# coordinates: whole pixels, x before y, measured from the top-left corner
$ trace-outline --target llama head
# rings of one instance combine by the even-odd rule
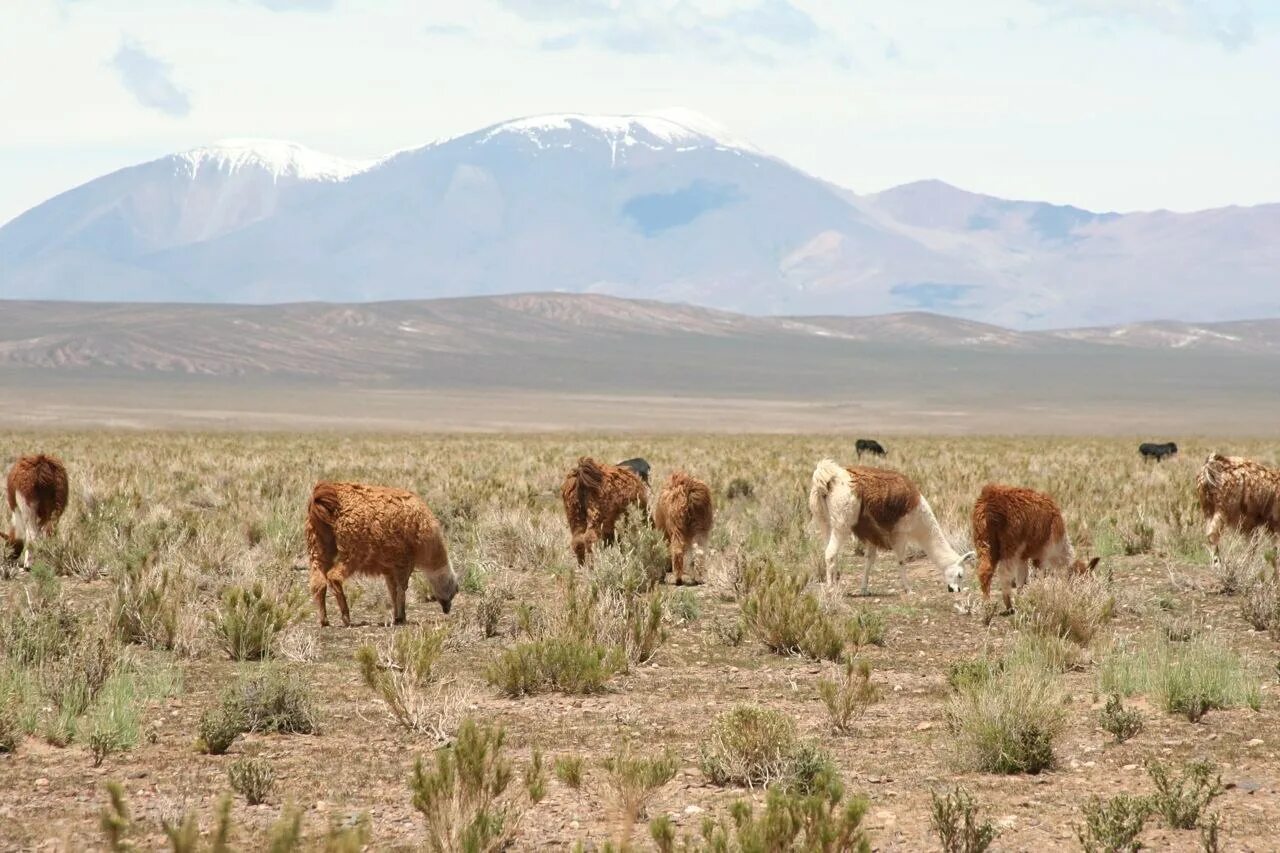
[[[975,552],[970,551],[959,557],[954,563],[944,568],[944,577],[948,591],[954,593],[962,591],[964,583],[965,563],[976,557]]]
[[[451,564],[447,564],[443,571],[428,573],[427,577],[431,588],[432,596],[440,603],[443,613],[448,614],[451,609],[452,601],[458,590],[458,583],[456,575],[452,568]]]
[[[1090,575],[1094,570],[1100,561],[1100,557],[1094,557],[1087,562],[1082,558],[1078,558],[1073,561],[1070,567],[1071,574],[1077,576]]]

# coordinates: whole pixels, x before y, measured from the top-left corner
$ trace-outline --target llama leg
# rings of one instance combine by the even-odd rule
[[[335,600],[338,605],[344,627],[350,627],[351,623],[349,609],[343,586],[343,582],[345,578],[345,572],[340,564],[329,572],[327,577],[328,587],[332,592]]]
[[[1224,515],[1220,512],[1215,512],[1207,524],[1206,533],[1208,539],[1211,547],[1213,565],[1215,569],[1220,568],[1221,563],[1220,552],[1220,541],[1225,521]]]
[[[671,548],[671,552],[672,570],[674,574],[674,582],[676,586],[682,586],[685,563],[685,547],[683,543],[673,541]]]
[[[400,585],[398,577],[399,572],[393,572],[384,576],[390,600],[390,604],[392,612],[392,625],[399,625],[405,622],[400,601]]]
[[[1013,613],[1012,592],[1013,581],[1016,569],[1006,563],[999,568],[997,572],[1001,587],[1002,599],[1004,606],[1004,614]]]
[[[849,535],[838,528],[832,528],[824,554],[825,576],[826,582],[831,583],[838,580],[838,573],[836,569],[836,561],[837,555]]]
[[[899,579],[901,592],[904,594],[910,594],[911,590],[906,567],[908,554],[905,545],[901,547],[895,547],[894,549],[898,564]]]
[[[325,627],[329,624],[327,619],[326,594],[328,587],[328,582],[324,573],[313,568],[310,574],[309,584],[315,606],[319,619],[320,626]]]
[[[864,547],[866,552],[866,560],[864,566],[864,573],[862,582],[861,593],[864,597],[869,594],[869,577],[872,566],[876,559],[878,552],[875,546],[864,543]]]
[[[21,568],[30,569],[32,564],[32,544],[38,533],[38,527],[34,522],[35,514],[23,495],[19,494],[16,497],[16,507],[15,512],[19,534],[23,543],[20,558]]]

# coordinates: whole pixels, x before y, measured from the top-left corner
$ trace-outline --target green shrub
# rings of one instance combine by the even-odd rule
[[[854,612],[848,621],[847,628],[850,641],[857,648],[867,645],[880,646],[885,645],[885,632],[886,628],[884,618],[879,614],[867,609],[863,608]]]
[[[276,596],[259,582],[250,587],[231,587],[223,591],[219,608],[212,618],[212,625],[220,646],[232,660],[263,660],[270,655],[274,638],[300,616],[301,606],[296,596]]]
[[[108,755],[132,749],[138,742],[140,731],[140,713],[133,680],[127,673],[117,673],[107,682],[99,693],[96,703],[87,716],[89,731],[87,739],[95,767],[100,766]]]
[[[246,801],[249,805],[258,805],[264,803],[273,791],[275,782],[275,772],[271,762],[264,758],[244,758],[232,762],[228,769],[228,779],[233,790],[245,797]]]
[[[806,578],[769,565],[756,571],[756,576],[748,584],[750,591],[742,603],[743,622],[754,636],[773,652],[786,655],[799,654],[817,660],[838,660],[843,652],[844,639],[811,593],[805,591]]]
[[[979,687],[992,679],[1003,670],[1003,660],[988,658],[975,659],[953,662],[948,667],[947,678],[948,684],[953,690],[961,692]]]
[[[1209,710],[1247,706],[1256,710],[1261,702],[1260,686],[1257,679],[1249,673],[1238,654],[1205,636],[1185,643],[1171,643],[1163,637],[1155,636],[1133,647],[1120,647],[1104,660],[1100,675],[1101,690],[1128,696],[1137,693],[1152,697],[1169,713],[1181,714],[1196,722]]]
[[[812,790],[818,779],[834,770],[829,755],[813,743],[799,741],[790,717],[779,712],[754,706],[742,705],[720,714],[700,743],[700,766],[707,778],[715,785],[739,785],[751,788],[777,783],[802,793]]]
[[[751,482],[741,477],[735,477],[729,481],[725,491],[726,500],[732,501],[741,498],[749,498],[753,496],[754,492],[754,488]]]
[[[1115,738],[1117,743],[1122,743],[1135,736],[1142,731],[1143,723],[1141,715],[1138,711],[1124,708],[1120,695],[1112,693],[1109,697],[1101,715],[1101,723],[1104,730],[1112,734]]]
[[[523,811],[507,791],[512,777],[512,766],[503,753],[505,734],[502,728],[481,726],[468,719],[461,725],[454,746],[437,750],[433,766],[427,767],[420,758],[416,763],[409,784],[414,808],[422,814],[426,825],[426,848],[437,853],[457,851],[494,851],[506,849]]]
[[[1005,774],[1039,772],[1052,766],[1054,761],[1053,742],[1062,729],[1065,719],[1064,696],[1049,674],[1039,668],[1021,666],[1006,669],[995,677],[961,691],[950,700],[946,710],[947,721],[957,748],[957,756],[962,766],[976,771]]]
[[[1260,576],[1248,585],[1241,605],[1243,617],[1256,631],[1269,631],[1274,635],[1280,631],[1280,586],[1274,578]]]
[[[870,683],[871,667],[867,660],[850,658],[845,664],[842,678],[838,681],[820,679],[818,683],[819,694],[828,712],[833,727],[837,732],[844,733],[851,731],[853,724],[865,714],[867,708],[879,699],[877,688]]]
[[[189,591],[178,575],[167,568],[158,568],[146,560],[127,560],[115,574],[108,609],[108,619],[117,638],[125,644],[138,644],[157,649],[171,650],[178,646],[181,638],[181,610],[183,598]]]
[[[1157,792],[1149,799],[1153,810],[1162,815],[1172,829],[1192,829],[1198,825],[1202,813],[1213,799],[1223,793],[1220,775],[1214,772],[1212,765],[1205,761],[1195,761],[1188,764],[1176,780],[1171,777],[1169,769],[1158,761],[1147,761],[1146,767]]]
[[[942,794],[935,791],[931,793],[931,825],[939,840],[944,853],[983,853],[988,850],[999,833],[995,826],[988,820],[979,821],[977,806],[972,797],[964,788],[958,786]]]
[[[725,853],[730,850],[745,853],[781,853],[785,851],[846,851],[850,853],[871,853],[870,841],[862,822],[869,806],[865,797],[845,797],[843,784],[832,775],[812,793],[802,794],[771,786],[767,792],[763,814],[758,814],[748,800],[738,800],[730,807],[730,820],[705,818],[698,838],[685,838],[677,843],[674,825],[665,816],[650,823],[650,835],[660,853]]]
[[[1107,801],[1095,796],[1083,808],[1085,823],[1083,827],[1077,827],[1077,837],[1086,853],[1133,853],[1141,849],[1142,845],[1137,839],[1144,827],[1150,812],[1148,799],[1121,793]]]
[[[198,727],[197,749],[205,754],[223,755],[239,736],[247,731],[243,718],[237,707],[220,704],[204,710],[199,718]]]
[[[690,589],[681,588],[675,590],[666,597],[666,609],[674,618],[686,623],[696,621],[700,613],[699,603],[696,594]]]
[[[600,692],[611,677],[625,669],[625,661],[617,649],[612,649],[587,641],[557,638],[522,643],[505,650],[487,670],[487,680],[505,696],[516,697],[550,691],[576,695]]]
[[[1020,627],[1030,632],[1045,636],[1068,639],[1081,646],[1088,645],[1101,628],[1113,617],[1115,606],[1114,597],[1108,592],[1104,582],[1092,576],[1048,576],[1035,579],[1019,592],[1017,621]]]
[[[553,764],[553,772],[557,779],[572,789],[579,789],[583,782],[584,758],[579,755],[558,757]]]
[[[636,755],[629,744],[624,743],[613,755],[605,760],[603,765],[607,773],[607,780],[614,793],[620,819],[628,825],[645,816],[647,805],[656,791],[672,779],[679,767],[675,756],[669,751],[653,756]]]

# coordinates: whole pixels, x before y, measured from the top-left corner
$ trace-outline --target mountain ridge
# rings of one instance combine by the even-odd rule
[[[1187,214],[1159,211],[1120,213],[983,195],[930,178],[862,196],[801,171],[698,115],[667,113],[608,116],[565,113],[516,119],[355,164],[279,141],[239,141],[162,158],[122,169],[60,194],[0,227],[0,298],[263,303],[307,301],[370,301],[562,290],[691,303],[759,316],[876,314],[917,308],[1026,330],[1129,323],[1161,315],[1185,321],[1280,315],[1280,204],[1222,208]],[[175,171],[171,164],[193,158],[210,166]]]

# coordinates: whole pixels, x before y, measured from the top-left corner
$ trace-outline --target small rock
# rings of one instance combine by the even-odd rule
[[[1245,745],[1249,747],[1261,746],[1265,742],[1260,738],[1255,738],[1248,741]]]
[[[40,777],[35,780],[35,785],[38,787],[47,787],[49,784],[49,779],[44,777]]]
[[[929,721],[925,721],[920,723],[915,726],[915,731],[925,731],[930,729],[933,727],[933,723]]]
[[[580,822],[576,820],[570,821],[569,828],[575,830],[580,829]]]
[[[1122,770],[1127,771],[1132,771],[1137,769],[1138,765],[1133,763],[1123,765]]]
[[[696,815],[701,813],[705,810],[696,805],[688,805],[684,810],[685,815]]]

